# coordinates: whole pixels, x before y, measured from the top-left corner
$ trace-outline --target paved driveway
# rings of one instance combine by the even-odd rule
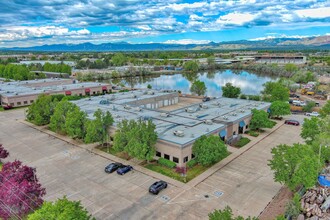
[[[267,161],[270,157],[270,149],[280,143],[291,143],[301,141],[299,137],[300,127],[284,125],[268,137],[234,160],[194,187],[182,188],[171,185],[157,196],[150,195],[146,189],[156,180],[148,175],[135,171],[122,176],[115,174],[104,174],[104,167],[112,161],[96,155],[92,154],[85,150],[49,136],[15,120],[24,118],[23,110],[14,110],[12,111],[0,112],[0,142],[11,152],[10,161],[16,158],[37,169],[37,175],[47,192],[45,199],[53,201],[66,194],[69,199],[81,200],[83,205],[98,219],[207,219],[207,214],[213,210],[223,208],[227,205],[231,206],[235,212],[246,216],[251,215],[257,216],[280,188],[280,185],[273,182],[271,173],[267,165]]]

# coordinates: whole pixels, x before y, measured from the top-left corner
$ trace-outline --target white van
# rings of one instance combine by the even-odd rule
[[[301,104],[300,100],[292,100],[292,104],[296,106],[300,106]]]

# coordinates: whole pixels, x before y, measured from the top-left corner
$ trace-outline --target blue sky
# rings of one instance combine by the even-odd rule
[[[250,40],[280,37],[294,37],[298,38],[310,36],[330,35],[330,0],[284,0],[278,1],[238,0],[234,1],[214,0],[197,1],[189,0],[184,1],[174,0],[52,0],[0,0],[0,47],[23,47],[47,44],[59,44],[63,43],[74,44],[88,42],[96,44],[123,41],[134,43],[148,43],[152,42],[171,43],[207,43],[211,41],[217,42],[246,39]]]

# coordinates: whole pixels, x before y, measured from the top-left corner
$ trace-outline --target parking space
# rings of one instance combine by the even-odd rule
[[[37,168],[37,175],[47,192],[45,200],[53,201],[64,195],[73,200],[81,200],[82,204],[97,219],[207,219],[208,213],[215,209],[220,209],[228,205],[238,214],[246,216],[257,216],[265,207],[281,186],[273,181],[272,174],[267,165],[271,148],[281,143],[289,144],[302,141],[299,135],[300,127],[290,126],[282,126],[268,137],[263,140],[194,187],[178,187],[171,185],[157,195],[153,195],[148,192],[149,187],[156,179],[143,173],[134,170],[122,176],[115,173],[109,174],[104,173],[104,167],[112,161],[72,145],[29,127],[15,120],[24,118],[23,110],[15,110],[0,113],[0,141],[9,151],[11,155],[8,160],[18,159],[29,165]]]

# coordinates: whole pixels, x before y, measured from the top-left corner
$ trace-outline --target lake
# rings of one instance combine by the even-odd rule
[[[260,93],[263,89],[263,84],[269,81],[272,81],[276,79],[267,76],[263,76],[243,71],[223,70],[225,71],[216,71],[212,73],[203,72],[197,73],[191,73],[168,75],[163,75],[152,77],[129,77],[122,79],[113,80],[114,84],[122,83],[129,87],[140,88],[146,88],[149,83],[153,89],[159,89],[180,90],[184,94],[190,93],[190,88],[193,81],[197,79],[204,82],[207,88],[206,96],[221,96],[222,92],[221,87],[229,82],[236,86],[241,88],[241,92],[248,95],[256,95]]]

